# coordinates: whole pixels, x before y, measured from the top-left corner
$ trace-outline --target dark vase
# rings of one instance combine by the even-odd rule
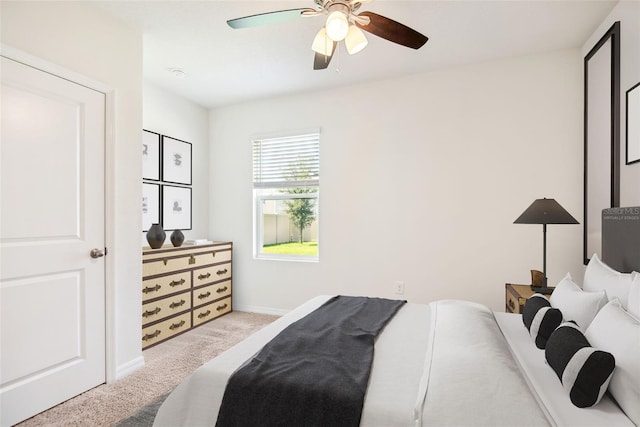
[[[184,241],[185,236],[184,235],[180,230],[176,230],[171,234],[170,239],[174,247],[178,247],[182,245]]]
[[[164,243],[166,237],[166,233],[159,224],[153,224],[148,231],[146,237],[149,244],[152,249],[156,249],[161,247]]]

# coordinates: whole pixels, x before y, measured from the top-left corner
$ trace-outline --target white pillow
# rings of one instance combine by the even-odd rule
[[[609,301],[618,298],[624,309],[627,309],[628,300],[631,284],[634,278],[633,273],[621,273],[613,269],[600,260],[595,253],[590,260],[585,272],[583,287],[584,291],[596,291],[605,290]]]
[[[560,310],[565,321],[575,321],[583,333],[585,331],[600,309],[608,302],[606,294],[604,290],[593,292],[583,291],[578,285],[574,283],[569,272],[561,281],[560,281],[551,295],[550,300],[551,306]]]
[[[634,272],[635,277],[631,285],[628,301],[627,307],[629,312],[637,318],[640,319],[640,273]]]
[[[601,309],[585,332],[585,336],[592,346],[610,353],[614,355],[616,367],[609,385],[609,390],[624,412],[636,425],[640,426],[640,365],[640,321],[634,318],[623,309],[618,301],[614,300],[610,302]]]

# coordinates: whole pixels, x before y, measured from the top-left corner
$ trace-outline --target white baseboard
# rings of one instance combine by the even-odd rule
[[[116,375],[115,380],[123,378],[131,374],[137,370],[145,366],[145,362],[144,358],[141,354],[140,356],[124,364],[117,366],[116,371]]]
[[[277,309],[269,307],[258,306],[244,305],[235,305],[234,303],[233,310],[236,311],[247,312],[263,314],[276,315],[281,316],[286,314],[291,310],[281,309]]]

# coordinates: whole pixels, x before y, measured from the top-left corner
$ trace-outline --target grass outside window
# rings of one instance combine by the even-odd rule
[[[269,245],[264,245],[262,249],[262,253],[275,254],[298,255],[317,256],[318,254],[318,242],[305,242],[301,243],[297,242],[288,242],[286,243],[275,244]]]

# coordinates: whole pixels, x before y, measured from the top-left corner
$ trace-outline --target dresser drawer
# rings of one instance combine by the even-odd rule
[[[158,277],[156,278],[143,280],[142,287],[143,301],[145,301],[189,289],[191,288],[191,272],[186,272]]]
[[[168,272],[195,268],[216,263],[230,261],[232,254],[231,245],[221,245],[219,246],[191,247],[169,250],[160,250],[143,255],[143,277],[151,276]]]
[[[142,347],[145,348],[151,345],[159,342],[171,337],[172,336],[185,331],[191,328],[191,314],[190,312],[171,318],[159,323],[146,327],[142,329]]]
[[[229,280],[223,282],[203,287],[198,289],[194,289],[193,293],[194,303],[195,305],[199,305],[211,302],[218,299],[225,297],[231,294],[231,281]]]
[[[212,282],[216,282],[221,280],[231,278],[231,263],[222,264],[194,270],[193,275],[193,281],[194,287],[201,286]]]
[[[222,300],[194,309],[193,314],[193,325],[196,326],[203,323],[227,313],[232,312],[231,300],[230,296]]]
[[[191,292],[184,292],[184,293],[147,303],[143,304],[142,315],[142,323],[143,325],[160,320],[184,311],[191,309]]]
[[[199,266],[230,261],[232,252],[230,247],[225,246],[221,246],[203,253],[199,253],[195,255],[196,263],[195,261],[195,266]]]

